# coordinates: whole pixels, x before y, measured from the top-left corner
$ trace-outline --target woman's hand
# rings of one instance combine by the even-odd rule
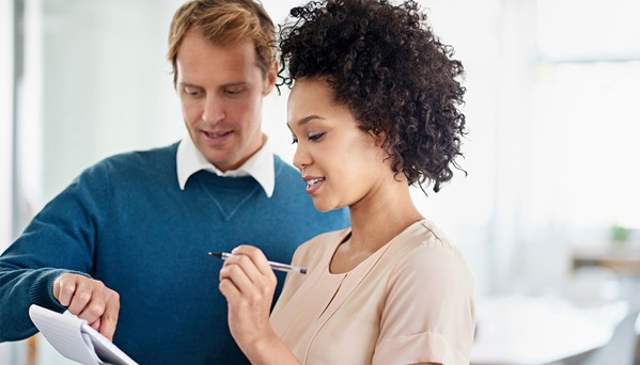
[[[270,337],[275,336],[269,322],[269,315],[277,280],[263,253],[257,247],[243,245],[234,249],[231,256],[226,259],[220,273],[220,280],[219,289],[228,301],[228,319],[231,334],[246,354],[260,347],[261,343]]]
[[[219,289],[228,301],[228,320],[231,334],[252,364],[299,364],[298,360],[272,329],[269,320],[270,310],[275,290],[277,279],[265,256],[257,247],[242,245],[233,250],[231,256],[226,259],[220,273],[220,280]]]

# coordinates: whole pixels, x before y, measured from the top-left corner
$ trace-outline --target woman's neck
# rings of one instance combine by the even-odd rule
[[[355,247],[365,250],[375,251],[409,226],[423,218],[414,205],[411,199],[408,186],[404,183],[395,183],[391,189],[387,186],[379,191],[367,201],[362,201],[350,207],[351,231],[351,244]]]
[[[409,190],[406,181],[398,181],[394,180],[381,185],[374,189],[359,202],[350,206],[351,234],[348,240],[339,246],[334,255],[330,267],[331,272],[335,273],[348,272],[403,231],[409,226],[423,218],[413,204],[411,200]]]

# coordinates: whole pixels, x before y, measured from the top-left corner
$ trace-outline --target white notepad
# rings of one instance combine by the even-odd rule
[[[105,337],[88,325],[87,321],[83,320],[71,315],[64,315],[37,305],[31,305],[29,309],[29,316],[35,325],[51,345],[65,357],[85,365],[139,365],[134,361]]]

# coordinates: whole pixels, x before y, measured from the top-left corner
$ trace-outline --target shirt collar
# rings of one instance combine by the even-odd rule
[[[238,169],[222,172],[206,159],[198,149],[189,137],[183,139],[179,144],[176,157],[177,176],[180,189],[184,190],[189,177],[199,171],[204,170],[214,173],[219,176],[230,177],[251,176],[259,183],[264,190],[269,199],[272,195],[274,190],[275,182],[274,160],[268,137],[263,135],[265,142],[261,148],[242,165]]]

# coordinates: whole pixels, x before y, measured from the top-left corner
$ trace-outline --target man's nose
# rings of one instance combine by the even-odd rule
[[[225,115],[224,109],[224,105],[222,101],[214,95],[207,95],[206,99],[205,97],[202,119],[206,122],[211,123],[216,123],[219,121],[224,119]]]

